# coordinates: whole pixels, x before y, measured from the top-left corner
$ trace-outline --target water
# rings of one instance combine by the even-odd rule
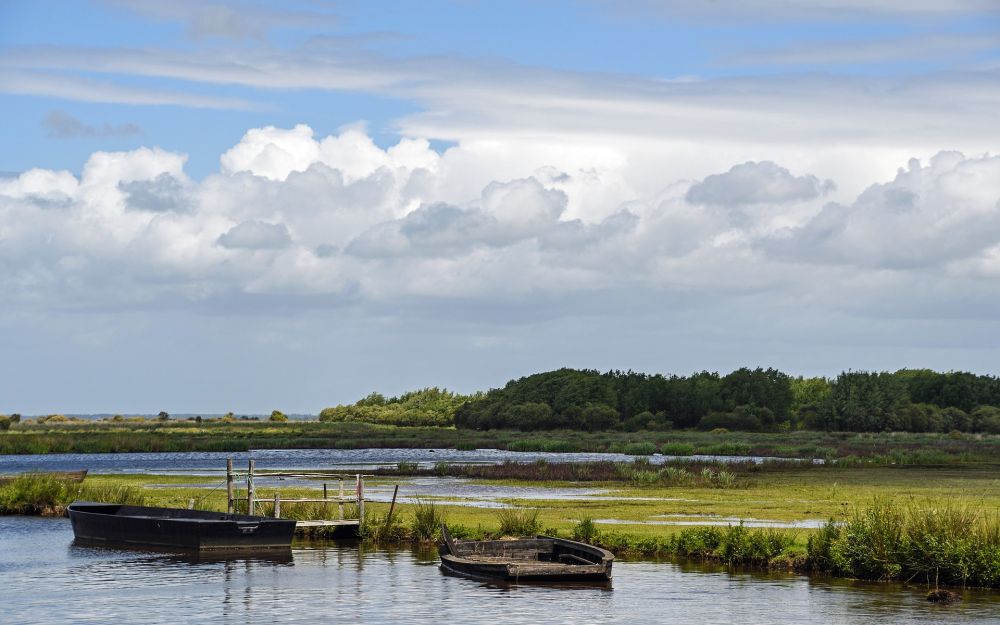
[[[353,546],[298,547],[279,557],[202,560],[165,554],[76,546],[66,519],[0,517],[0,623],[24,625],[128,623],[132,624],[189,623],[363,623],[371,625],[466,623],[519,624],[628,623],[769,625],[776,623],[839,625],[910,624],[971,625],[1000,623],[1000,593],[967,591],[961,603],[941,607],[925,602],[922,588],[819,580],[793,575],[733,574],[667,563],[616,562],[611,588],[503,587],[441,574],[433,551],[366,551]]]
[[[568,453],[518,452],[490,449],[463,451],[451,449],[417,449],[392,448],[382,449],[266,449],[249,452],[180,452],[0,455],[0,474],[33,471],[65,471],[88,469],[95,473],[166,473],[211,474],[224,472],[227,458],[233,458],[238,470],[245,467],[249,458],[254,458],[261,469],[361,469],[395,465],[400,462],[413,462],[424,468],[431,468],[438,462],[461,463],[500,463],[505,461],[528,462],[543,460],[550,462],[633,461],[635,456],[611,453]],[[716,460],[724,462],[765,462],[768,458],[749,456],[687,456],[680,459],[701,460]],[[657,455],[645,457],[656,464],[678,457]]]

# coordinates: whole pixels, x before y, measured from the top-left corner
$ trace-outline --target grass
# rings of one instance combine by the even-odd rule
[[[1000,515],[981,506],[949,504],[937,505],[929,502],[899,506],[888,499],[876,499],[867,507],[857,511],[842,525],[830,523],[808,541],[809,564],[815,569],[843,576],[876,580],[920,580],[935,588],[942,584],[989,587],[1000,587]]]
[[[693,470],[651,465],[640,458],[637,462],[588,466],[539,463],[500,465],[493,469],[504,479],[469,478],[494,486],[545,485],[563,487],[581,486],[577,473],[619,477],[584,483],[586,487],[605,490],[601,498],[501,499],[512,508],[500,510],[445,504],[429,496],[415,504],[398,504],[391,524],[387,518],[388,504],[367,503],[363,534],[369,542],[433,541],[444,518],[455,537],[480,538],[543,533],[580,538],[600,544],[623,556],[694,558],[731,565],[819,571],[847,577],[918,582],[928,584],[1000,587],[1000,475],[995,465],[961,465],[930,468],[871,464],[864,470],[844,466],[780,465],[765,472],[738,465],[729,479],[730,470],[714,464],[699,465]],[[185,507],[192,497],[199,508],[224,510],[225,490],[197,488],[205,476],[89,475],[83,484],[70,485],[47,476],[25,476],[0,487],[0,507],[8,513],[34,513],[64,504],[84,491],[90,499],[114,498],[162,506]],[[683,517],[691,521],[733,518],[790,521],[829,519],[835,521],[818,530],[784,530],[751,528],[733,522],[729,527],[651,525],[650,520]],[[338,514],[334,503],[325,513],[319,504],[282,504],[282,516],[293,518],[333,518]],[[315,488],[281,488],[282,499],[315,496]],[[384,477],[369,480],[369,488],[399,481]],[[623,467],[639,473],[638,479],[619,479]],[[271,489],[258,489],[258,495],[265,503],[274,495]],[[720,487],[712,482],[739,481],[739,487]],[[666,475],[646,484],[646,472]],[[603,523],[603,519],[618,519],[620,524]]]
[[[538,509],[510,508],[496,511],[496,518],[499,525],[498,533],[502,536],[510,536],[519,537],[537,535],[542,528]]]
[[[26,474],[17,477],[7,483],[0,485],[0,514],[23,514],[53,516],[62,514],[68,504],[76,499],[134,505],[143,505],[145,498],[141,488],[128,484],[83,484],[63,479],[46,474]]]
[[[282,423],[246,421],[125,421],[21,422],[0,433],[0,454],[190,451],[243,451],[266,448],[443,448],[468,449],[487,448],[545,452],[612,451],[644,456],[658,451],[667,455],[751,455],[800,458],[846,459],[855,464],[908,464],[931,465],[986,461],[1000,456],[1000,435],[966,434],[850,433],[799,431],[776,433],[720,433],[689,431],[661,431],[640,433],[638,442],[636,433],[562,431],[529,433],[501,430],[484,432],[442,427],[400,427],[370,424],[293,421]]]
[[[439,534],[441,526],[446,522],[445,516],[439,507],[433,502],[426,502],[418,499],[417,503],[413,506],[413,519],[410,526],[411,534],[414,540],[422,542],[427,542],[436,540]]]

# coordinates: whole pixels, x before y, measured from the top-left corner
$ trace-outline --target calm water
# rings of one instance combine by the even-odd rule
[[[607,453],[566,453],[516,452],[488,449],[465,451],[450,449],[302,449],[256,450],[249,452],[199,452],[0,455],[0,474],[30,471],[62,471],[88,469],[95,473],[126,473],[130,472],[159,473],[173,472],[203,474],[224,473],[227,458],[232,457],[239,471],[245,467],[249,458],[254,458],[260,469],[347,469],[394,465],[399,462],[414,462],[428,468],[439,462],[466,463],[499,463],[504,461],[531,462],[544,459],[549,462],[620,461],[633,461],[635,456]],[[741,456],[689,456],[684,459],[764,462],[765,458]],[[652,463],[659,463],[675,457],[656,455],[648,457]]]
[[[297,548],[282,557],[200,561],[171,555],[74,546],[68,520],[0,516],[0,622],[13,624],[116,623],[364,623],[368,625],[465,623],[568,624],[572,623],[759,624],[1000,624],[1000,594],[966,592],[964,602],[947,607],[927,604],[918,588],[818,581],[796,576],[755,576],[684,569],[669,563],[616,563],[612,588],[497,587],[441,574],[434,553],[406,551],[361,551],[355,546]]]

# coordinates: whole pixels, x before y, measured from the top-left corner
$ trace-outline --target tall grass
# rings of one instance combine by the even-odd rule
[[[413,539],[417,541],[426,542],[435,540],[439,533],[441,525],[445,522],[445,517],[441,510],[432,502],[425,502],[418,499],[414,508],[414,517],[410,527]]]
[[[879,580],[920,580],[935,587],[942,584],[1000,587],[1000,517],[980,509],[952,505],[912,504],[900,507],[885,499],[877,499],[867,508],[856,513],[842,525],[830,523],[808,541],[809,564],[815,569],[850,577]]]
[[[73,501],[79,499],[109,503],[118,503],[132,505],[142,505],[145,499],[141,488],[133,485],[98,485],[83,484],[48,474],[23,474],[0,486],[0,514],[56,515],[62,513],[64,507]]]
[[[538,509],[528,509],[511,508],[507,509],[501,509],[497,512],[496,516],[499,523],[499,533],[503,536],[533,536],[539,533],[542,527]]]

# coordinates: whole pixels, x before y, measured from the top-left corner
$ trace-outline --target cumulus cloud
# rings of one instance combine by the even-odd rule
[[[359,306],[385,311],[404,304],[435,311],[435,301],[449,301],[449,314],[488,310],[554,315],[607,307],[613,302],[684,309],[734,296],[883,310],[887,293],[920,287],[925,294],[947,287],[953,297],[967,282],[999,276],[1000,158],[942,153],[924,163],[913,160],[893,178],[873,184],[851,200],[823,204],[832,183],[812,173],[794,174],[776,162],[731,163],[694,182],[666,178],[657,192],[645,195],[622,183],[621,171],[630,165],[601,151],[531,153],[531,164],[517,163],[493,144],[460,144],[439,153],[417,137],[380,149],[361,128],[347,128],[330,137],[315,137],[310,127],[252,129],[222,157],[220,171],[196,182],[184,174],[185,155],[157,149],[94,153],[79,173],[34,169],[0,181],[0,283],[10,308],[31,309],[68,301],[80,306],[189,304],[230,301],[238,295],[299,301],[303,306]],[[549,163],[527,175],[503,175],[536,165],[543,157]],[[545,310],[536,310],[543,293]]]
[[[941,267],[952,261],[978,257],[1000,240],[1000,157],[985,156],[968,158],[958,152],[941,152],[925,165],[915,158],[890,182],[873,185],[849,205],[829,203],[811,220],[799,227],[778,233],[761,244],[774,255],[790,259],[878,268],[905,269],[934,266]]]
[[[127,207],[134,210],[146,210],[155,212],[186,209],[188,205],[187,191],[183,182],[168,173],[160,173],[156,178],[145,180],[136,180],[118,183],[118,189],[124,193]]]
[[[280,249],[289,246],[292,242],[285,224],[274,224],[251,220],[238,224],[219,237],[218,241],[219,245],[231,249],[261,250],[268,249]]]
[[[50,137],[59,138],[104,137],[124,137],[142,134],[142,129],[137,125],[130,123],[115,125],[108,123],[97,126],[87,124],[67,113],[62,111],[55,110],[47,113],[43,120],[42,125],[47,131]]]
[[[770,161],[762,162],[749,162],[734,166],[728,172],[709,176],[689,189],[685,198],[691,203],[721,206],[738,206],[750,204],[773,203],[779,204],[813,199],[834,189],[836,185],[830,180],[821,181],[813,175],[795,177],[788,170]]]

